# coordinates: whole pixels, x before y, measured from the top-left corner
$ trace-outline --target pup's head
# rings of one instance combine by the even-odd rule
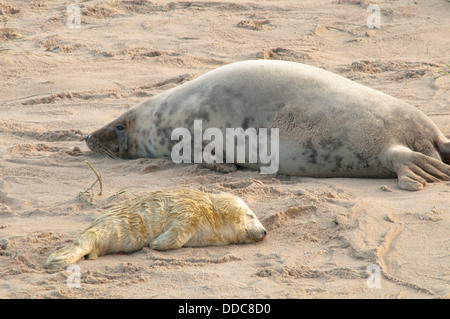
[[[229,194],[224,193],[217,195],[212,195],[212,200],[219,215],[221,217],[222,225],[229,230],[230,235],[229,239],[230,243],[250,243],[262,240],[267,234],[266,230],[253,212],[239,197]]]

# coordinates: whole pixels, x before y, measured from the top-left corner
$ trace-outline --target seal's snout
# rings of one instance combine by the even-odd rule
[[[253,233],[253,238],[255,241],[259,241],[263,240],[266,236],[267,235],[267,231],[263,228],[261,229],[257,232],[254,235]]]
[[[266,229],[264,227],[261,232],[260,240],[261,240],[266,237],[267,233]]]
[[[251,238],[255,241],[260,241],[264,239],[266,237],[267,233],[266,229],[258,222],[255,222],[255,223],[251,225],[247,228],[247,232]]]

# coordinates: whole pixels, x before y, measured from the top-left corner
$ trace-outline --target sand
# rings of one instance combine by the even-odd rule
[[[297,1],[173,1],[113,0],[109,1],[25,0],[0,0],[0,298],[441,298],[450,296],[450,183],[431,184],[418,193],[399,190],[396,179],[324,179],[263,175],[256,171],[242,170],[222,175],[196,165],[174,165],[167,159],[120,160],[93,156],[84,143],[87,134],[107,123],[135,104],[224,64],[251,59],[280,59],[305,63],[326,69],[406,101],[427,113],[446,135],[450,137],[450,37],[450,2],[442,0],[357,1],[353,0]],[[50,253],[73,240],[78,232],[89,225],[106,207],[144,191],[179,186],[190,187],[212,192],[227,191],[242,197],[268,229],[266,240],[255,244],[183,249],[159,252],[146,248],[131,255],[117,254],[79,262],[80,289],[67,284],[76,274],[65,269],[47,270],[43,264]],[[67,9],[72,2],[80,5],[81,28],[67,28]],[[369,2],[380,6],[380,28],[368,28],[367,20],[371,13],[366,10]],[[87,161],[101,174],[103,184],[101,196],[97,178]]]

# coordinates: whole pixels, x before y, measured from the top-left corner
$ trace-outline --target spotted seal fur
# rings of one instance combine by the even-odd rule
[[[400,188],[408,190],[420,190],[429,182],[450,180],[450,142],[433,122],[420,110],[398,99],[322,69],[294,62],[265,60],[239,62],[220,67],[184,84],[157,95],[135,106],[110,123],[89,135],[86,140],[89,148],[97,153],[123,158],[154,157],[170,156],[174,143],[171,139],[171,133],[177,126],[192,129],[194,120],[199,119],[203,120],[203,129],[214,127],[224,130],[228,127],[279,128],[279,174],[315,177],[333,177],[398,178]],[[239,166],[255,169],[261,168],[261,163],[236,163]]]
[[[158,250],[176,249],[184,246],[188,247],[247,243],[251,243],[262,240],[266,236],[266,231],[253,212],[240,198],[228,193],[213,194],[191,189],[180,188],[171,190],[154,191],[141,195],[112,207],[94,221],[91,226],[82,231],[72,243],[54,252],[46,259],[46,268],[55,268],[62,267],[77,261],[85,256],[89,259],[95,259],[101,255],[122,252],[129,253],[139,250],[148,245],[152,248]]]

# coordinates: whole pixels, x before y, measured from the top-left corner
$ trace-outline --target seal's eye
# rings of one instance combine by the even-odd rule
[[[249,213],[245,214],[247,215],[247,217],[251,218],[249,219],[254,219],[255,217],[253,214]]]
[[[115,132],[117,136],[117,140],[119,148],[119,152],[121,152],[121,153],[127,150],[127,132],[123,126],[121,125],[116,125],[118,126],[114,126]]]

